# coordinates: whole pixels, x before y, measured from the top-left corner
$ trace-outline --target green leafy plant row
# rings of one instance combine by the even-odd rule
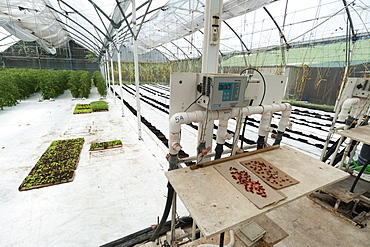
[[[81,97],[88,98],[91,90],[91,76],[89,72],[87,71],[72,71],[71,70],[70,75],[68,82],[68,87],[71,91],[72,97],[76,98]]]
[[[81,150],[84,142],[84,138],[79,138],[75,139],[72,139],[53,141],[50,146],[49,146],[25,179],[23,181],[19,188],[20,191],[28,190],[72,181],[74,176],[74,172],[76,169],[78,163]]]
[[[0,109],[2,110],[6,107],[14,106],[21,100],[29,97],[36,92],[40,92],[42,97],[45,99],[55,98],[64,93],[64,91],[68,89],[71,91],[72,97],[76,98],[81,97],[88,98],[90,94],[92,83],[96,86],[100,95],[105,97],[107,93],[105,79],[99,71],[95,71],[92,78],[90,72],[86,71],[51,70],[41,69],[5,68],[7,69],[0,69]]]
[[[121,140],[115,140],[107,142],[92,143],[90,146],[90,150],[94,150],[105,149],[113,147],[118,147],[122,146],[122,144]]]
[[[93,82],[97,89],[99,94],[103,97],[105,97],[107,94],[107,89],[105,80],[101,73],[99,71],[95,71],[93,75]]]

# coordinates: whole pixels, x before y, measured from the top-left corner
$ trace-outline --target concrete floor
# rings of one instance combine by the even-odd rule
[[[161,217],[165,203],[167,190],[164,173],[167,169],[166,150],[162,144],[158,144],[150,133],[143,131],[143,141],[138,141],[136,121],[131,117],[121,117],[120,105],[115,105],[111,98],[106,99],[111,107],[109,112],[73,115],[73,109],[76,103],[87,103],[100,99],[94,88],[90,99],[72,101],[69,91],[52,102],[48,101],[38,102],[39,95],[35,95],[17,105],[0,111],[0,246],[98,246],[117,239],[156,223],[157,216]],[[75,138],[84,136],[85,142],[73,182],[22,192],[18,192],[18,187],[53,140]],[[120,139],[124,143],[122,148],[90,152],[89,145],[93,142],[116,140]],[[188,215],[181,203],[178,208],[179,216]]]

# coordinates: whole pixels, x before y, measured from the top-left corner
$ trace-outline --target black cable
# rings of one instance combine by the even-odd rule
[[[196,104],[196,101],[200,99],[202,95],[201,95],[187,107],[184,112],[186,112],[195,102]]]
[[[240,138],[241,141],[240,148],[243,149],[244,133],[245,135],[246,126],[248,118],[247,115],[244,120],[242,132],[242,138]]]
[[[240,76],[241,75],[247,71],[248,70],[253,70],[257,72],[261,77],[263,81],[264,85],[264,89],[263,94],[261,101],[259,105],[262,105],[262,103],[265,97],[267,87],[266,89],[266,82],[264,77],[260,71],[254,68],[247,68],[243,70],[240,72]]]

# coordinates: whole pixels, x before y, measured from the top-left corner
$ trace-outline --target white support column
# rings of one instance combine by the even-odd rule
[[[106,62],[106,68],[107,84],[107,93],[108,91],[107,95],[109,95],[111,93],[110,90],[110,80],[109,61],[107,57]]]
[[[204,29],[203,51],[202,62],[202,73],[218,73],[219,48],[220,43],[219,41],[221,29],[221,22],[222,14],[223,0],[206,0],[205,12]],[[214,121],[210,121],[206,126],[205,135],[204,139],[206,143],[206,147],[212,147],[212,141]],[[198,140],[201,140],[201,135],[200,137],[201,129],[198,132]],[[209,161],[210,157],[206,159],[203,159],[203,161]]]
[[[122,117],[124,117],[124,107],[123,100],[122,83],[122,73],[121,64],[121,60],[120,56],[121,56],[120,48],[119,46],[117,53],[118,68],[119,84],[120,88],[120,92],[121,100],[120,99],[122,113]]]
[[[136,7],[135,0],[133,0],[132,3],[132,21],[133,25],[132,30],[135,37],[133,37],[134,55],[134,65],[135,75],[136,95],[136,105],[137,115],[138,135],[138,139],[140,140],[142,139],[141,128],[141,111],[140,102],[139,81],[139,76],[138,57],[137,42],[136,38],[137,34],[136,21]]]
[[[114,103],[116,104],[115,88],[114,73],[113,58],[113,52],[112,50],[111,60],[110,58],[111,64],[111,69],[112,83],[113,93]]]

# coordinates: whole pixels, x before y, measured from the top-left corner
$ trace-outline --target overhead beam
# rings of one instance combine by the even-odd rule
[[[184,37],[182,38],[189,43],[192,47],[196,49],[196,50],[200,56],[201,58],[202,54],[200,51],[194,44]]]
[[[180,50],[184,55],[185,56],[190,60],[190,57],[177,45],[173,42],[171,41],[170,43]]]
[[[346,0],[342,0],[345,7],[348,19],[350,26],[350,27],[352,34],[352,41],[356,41],[357,40],[357,36],[355,32],[352,20],[351,15],[349,11],[348,6],[350,4],[347,4]]]
[[[277,23],[274,18],[271,14],[267,9],[268,8],[264,7],[263,8],[269,16],[274,23],[280,34],[280,38],[283,39],[288,49],[290,46],[287,41],[284,34],[281,29],[279,25]]]
[[[46,4],[46,8],[47,7],[52,10],[65,17],[69,20],[77,25],[82,29],[88,33],[96,39],[99,43],[103,44],[102,40],[99,39],[93,34],[92,33],[77,22],[75,21],[67,15],[55,9],[51,6]],[[58,19],[55,19],[59,22],[65,26],[66,26],[72,29],[80,34],[84,37],[89,40],[93,43],[95,43],[92,40],[82,33],[76,29],[62,21]]]
[[[61,2],[66,5],[66,6],[72,10],[77,14],[80,16],[96,29],[98,31],[108,40],[110,38],[101,30],[93,23],[87,18],[77,10],[63,0],[58,0]]]
[[[241,38],[231,26],[224,20],[223,23],[226,24],[226,25],[235,35],[239,40],[244,48],[246,49],[246,51],[250,52],[250,51],[245,44]]]
[[[109,20],[112,26],[116,29],[118,29],[121,25],[122,22],[116,23],[98,6],[94,3],[95,2],[91,0],[87,0],[93,5],[93,7],[106,17],[108,21]]]

